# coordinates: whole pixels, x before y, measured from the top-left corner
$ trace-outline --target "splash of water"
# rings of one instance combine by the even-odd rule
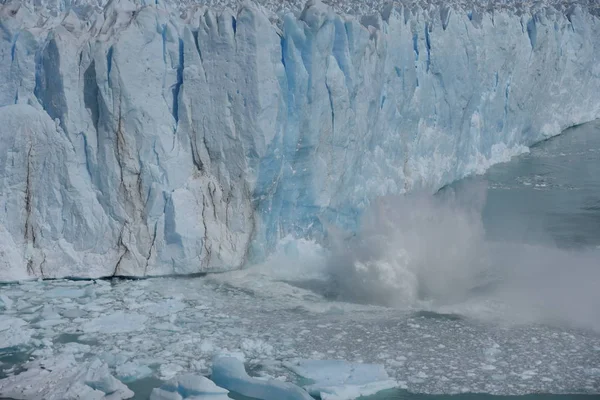
[[[460,193],[449,191],[440,196],[432,196],[424,193],[378,198],[363,215],[359,232],[348,239],[337,233],[332,234],[332,255],[327,266],[335,288],[340,299],[398,307],[405,307],[425,302],[445,304],[464,300],[475,288],[485,284],[489,276],[489,262],[485,241],[485,232],[481,218],[481,210],[485,201],[485,185],[476,185],[472,190]]]
[[[330,229],[330,254],[326,266],[330,279],[331,292],[339,300],[382,305],[405,309],[416,308],[436,309],[465,314],[474,311],[477,317],[500,319],[512,323],[548,323],[600,329],[600,254],[598,249],[565,250],[557,247],[550,238],[546,243],[533,245],[511,241],[492,241],[487,238],[482,219],[482,211],[485,204],[486,183],[474,181],[457,189],[447,189],[435,196],[427,194],[413,194],[380,198],[364,213],[358,234],[348,235]],[[501,305],[501,313],[487,308],[483,304]]]

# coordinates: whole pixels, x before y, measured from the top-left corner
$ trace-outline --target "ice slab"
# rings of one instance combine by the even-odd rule
[[[225,356],[216,356],[213,360],[213,368],[212,379],[217,385],[245,396],[263,400],[313,400],[311,396],[304,390],[293,384],[272,379],[268,380],[260,380],[249,376],[246,372],[243,363],[236,358]]]
[[[3,294],[0,294],[0,306],[7,310],[11,309],[13,302],[9,297]]]
[[[33,400],[78,400],[82,399],[89,400],[118,400],[131,398],[134,394],[128,387],[112,376],[109,371],[107,364],[97,359],[92,360],[83,364],[78,364],[72,354],[43,360],[37,360],[26,365],[27,370],[17,375],[0,380],[0,395],[14,399]]]
[[[149,400],[183,400],[183,397],[177,392],[172,392],[158,388],[152,390],[152,392]]]
[[[116,367],[116,372],[118,377],[122,382],[127,383],[142,379],[148,377],[152,375],[152,370],[148,366],[144,365],[140,365],[136,363],[132,362],[127,362]]]
[[[190,399],[221,400],[229,399],[228,394],[229,391],[218,386],[206,377],[192,374],[185,374],[171,380],[160,388],[154,389],[149,400],[167,400]]]
[[[298,360],[284,365],[291,371],[312,382],[303,387],[312,395],[319,397],[324,400],[348,400],[375,394],[380,391],[398,387],[398,383],[389,377],[383,365],[371,364],[352,363],[341,360]]]

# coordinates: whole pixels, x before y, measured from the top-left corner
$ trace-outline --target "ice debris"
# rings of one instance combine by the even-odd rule
[[[25,365],[26,371],[19,374],[0,380],[0,397],[7,397],[15,399],[32,400],[78,400],[82,399],[89,400],[119,400],[132,398],[134,394],[128,387],[110,374],[107,364],[96,358],[83,364],[77,363],[73,355],[64,355],[57,357],[34,361]]]

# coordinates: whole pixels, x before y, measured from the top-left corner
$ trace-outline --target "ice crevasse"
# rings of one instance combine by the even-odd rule
[[[241,2],[233,9],[161,1],[57,2],[52,10],[32,1],[2,0],[0,14],[0,280],[52,277],[150,276],[234,269],[267,255],[282,236],[321,237],[325,223],[353,230],[361,211],[377,196],[424,188],[432,190],[461,177],[476,172],[568,127],[600,117],[600,17],[588,4],[573,3],[563,9],[540,3],[523,8],[401,3],[383,7],[375,15],[345,15],[318,1],[310,0],[301,12],[276,15],[260,3]]]

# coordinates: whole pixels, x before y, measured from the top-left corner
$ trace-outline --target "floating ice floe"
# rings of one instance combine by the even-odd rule
[[[381,391],[398,387],[399,383],[390,378],[385,370],[383,365],[371,364],[352,363],[341,360],[298,360],[284,365],[289,369],[310,382],[303,387],[312,395],[319,397],[323,400],[348,400],[375,394]]]
[[[117,376],[122,382],[127,383],[142,379],[148,377],[152,375],[152,370],[148,366],[144,365],[140,365],[136,363],[132,362],[126,362],[123,364],[119,365],[116,369]]]
[[[149,400],[180,400],[184,399],[197,400],[201,399],[206,400],[224,400],[229,399],[227,394],[229,391],[218,386],[207,378],[202,376],[186,374],[173,379],[161,387],[153,390]]]
[[[100,400],[104,399],[119,400],[132,398],[134,394],[129,388],[110,374],[107,364],[96,358],[83,364],[77,362],[72,355],[64,355],[45,360],[37,360],[25,365],[27,370],[17,375],[0,380],[0,397],[4,396],[15,399],[32,400]]]
[[[6,315],[0,315],[0,349],[19,346],[28,343],[31,338],[33,331],[23,327],[27,326],[27,322],[22,319],[13,317]]]
[[[83,325],[83,331],[86,333],[92,333],[96,332],[101,333],[123,333],[144,330],[144,324],[147,320],[147,316],[135,313],[127,313],[120,311],[107,315],[91,320]]]
[[[219,355],[214,358],[213,363],[213,368],[212,379],[217,385],[245,396],[263,400],[313,400],[311,396],[303,389],[293,384],[272,379],[268,380],[262,380],[250,377],[246,372],[243,364],[239,359],[232,357]]]
[[[9,297],[3,294],[0,294],[0,307],[4,308],[4,310],[8,310],[11,309],[13,302]]]

